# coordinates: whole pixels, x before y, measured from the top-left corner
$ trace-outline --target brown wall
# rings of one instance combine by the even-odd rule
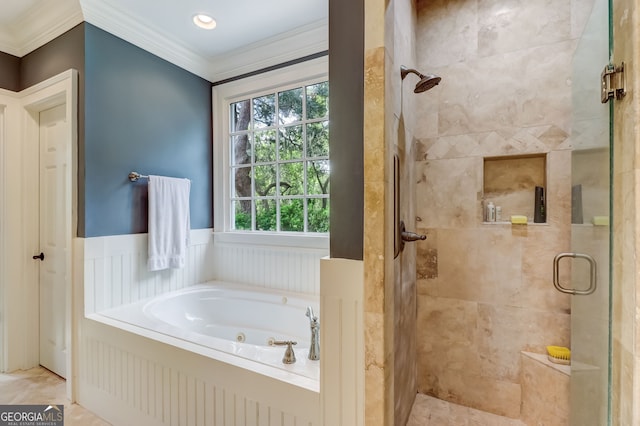
[[[20,90],[25,89],[71,68],[78,70],[81,82],[79,87],[83,88],[82,79],[84,72],[84,22],[75,27],[43,46],[33,51],[21,58],[20,71]],[[81,92],[79,98],[84,98]]]
[[[0,88],[14,91],[19,91],[20,69],[20,58],[0,51]]]
[[[353,1],[329,0],[329,77],[331,82],[330,109],[331,194],[330,199],[330,230],[331,234],[330,247],[330,257],[358,260],[363,260],[363,193],[364,189],[363,176],[363,110],[364,86],[364,0]]]

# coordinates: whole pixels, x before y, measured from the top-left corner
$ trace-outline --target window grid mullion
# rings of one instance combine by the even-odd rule
[[[303,149],[303,193],[304,197],[303,204],[303,232],[308,232],[307,213],[308,180],[307,157],[307,142],[308,144],[307,135],[307,124],[308,122],[307,117],[306,86],[303,86],[302,91],[302,112],[303,122],[302,127]]]
[[[255,200],[255,153],[256,149],[255,144],[256,139],[255,136],[255,127],[254,116],[255,118],[254,100],[253,96],[250,100],[250,117],[249,126],[251,134],[251,139],[252,143],[251,148],[251,187],[250,191],[251,199],[251,230],[256,232],[257,228],[256,220],[257,210],[257,206]]]
[[[271,200],[275,203],[276,217],[276,232],[282,232],[282,214],[281,203],[285,200],[302,200],[303,213],[303,232],[309,232],[309,197],[316,199],[329,199],[329,194],[315,194],[311,196],[308,189],[310,176],[309,171],[310,162],[328,160],[329,156],[308,157],[309,151],[307,125],[317,123],[322,123],[328,120],[327,116],[308,120],[308,108],[306,92],[306,86],[313,83],[302,84],[302,120],[290,123],[280,123],[280,92],[301,87],[296,85],[283,89],[261,94],[260,97],[274,95],[274,125],[258,129],[262,131],[274,130],[275,134],[275,162],[266,162],[256,163],[256,144],[255,96],[249,99],[250,117],[248,129],[239,131],[229,132],[231,149],[229,162],[232,166],[230,170],[233,178],[231,185],[231,213],[233,218],[235,214],[235,203],[242,201],[251,201],[251,231],[257,231],[257,213],[258,203],[263,200]],[[251,177],[251,192],[249,197],[238,197],[235,191],[235,173],[239,168],[233,161],[234,150],[233,139],[243,135],[247,135],[250,151],[250,160],[251,164],[246,167],[250,169]],[[301,162],[302,166],[302,190],[300,195],[281,195],[282,171],[282,165]],[[291,159],[281,159],[282,132],[287,128],[287,127],[301,126],[302,149],[301,158]],[[257,198],[255,174],[257,166],[269,166],[273,166],[275,170],[275,195]]]
[[[280,209],[280,201],[279,197],[280,193],[280,158],[279,154],[280,150],[279,148],[280,124],[279,118],[280,114],[279,99],[279,94],[276,90],[275,97],[275,113],[276,137],[276,148],[275,146],[276,162],[275,168],[276,176],[276,190],[275,194],[276,198],[275,202],[276,206],[276,232],[281,232]]]

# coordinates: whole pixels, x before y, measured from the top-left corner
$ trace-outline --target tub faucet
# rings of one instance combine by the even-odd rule
[[[292,346],[297,344],[297,342],[293,341],[274,341],[273,344],[276,345],[282,346],[286,345],[287,347],[283,358],[282,361],[284,364],[294,364],[296,361],[295,353]]]
[[[310,305],[308,308],[307,306],[306,316],[309,317],[310,321],[311,339],[308,357],[311,360],[320,360],[319,330],[319,326],[320,328],[318,317],[314,315],[313,309]]]

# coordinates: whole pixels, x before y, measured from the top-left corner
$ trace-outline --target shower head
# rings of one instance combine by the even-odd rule
[[[424,75],[414,69],[409,69],[404,66],[400,66],[401,75],[401,79],[404,80],[406,76],[410,73],[416,74],[421,80],[415,85],[414,93],[421,93],[430,89],[439,84],[441,77],[431,74]]]

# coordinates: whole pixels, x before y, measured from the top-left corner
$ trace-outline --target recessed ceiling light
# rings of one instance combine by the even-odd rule
[[[199,27],[205,29],[213,29],[215,28],[217,24],[214,18],[206,14],[198,14],[194,15],[193,20],[194,24]]]

